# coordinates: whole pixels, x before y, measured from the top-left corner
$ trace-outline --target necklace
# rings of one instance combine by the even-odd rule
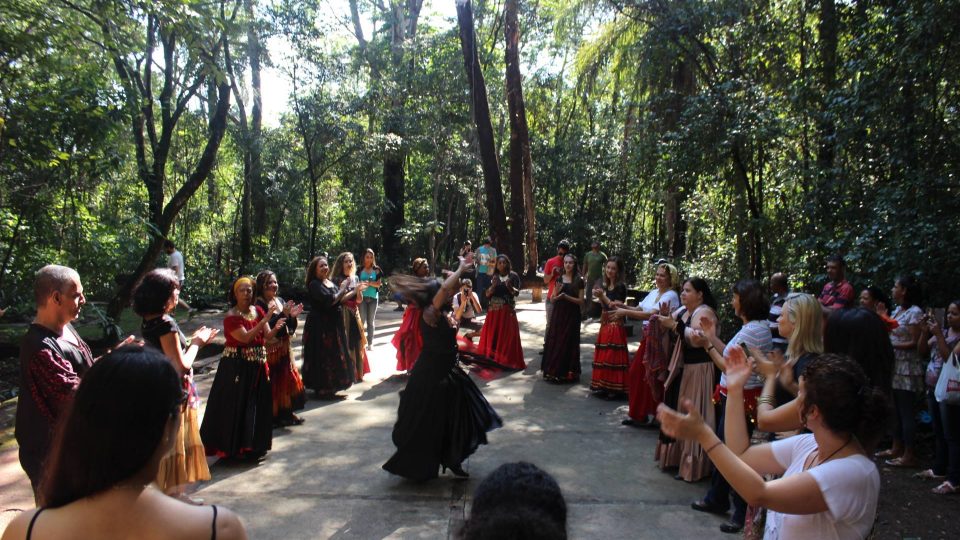
[[[834,451],[824,459],[812,465],[807,469],[812,468],[824,463],[829,460],[842,450],[848,446],[853,439],[853,436],[851,435],[846,442],[846,443]],[[819,459],[819,448],[818,451],[817,449]]]

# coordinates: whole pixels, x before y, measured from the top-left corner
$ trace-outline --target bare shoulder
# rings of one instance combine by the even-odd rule
[[[216,526],[218,539],[237,540],[247,540],[245,528],[238,516],[232,511],[226,508],[217,507],[218,512]]]
[[[26,534],[29,523],[38,510],[35,509],[23,512],[10,522],[4,531],[0,539],[5,540],[19,540],[26,538]]]

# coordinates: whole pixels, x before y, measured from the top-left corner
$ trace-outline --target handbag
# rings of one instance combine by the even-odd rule
[[[944,363],[935,388],[934,394],[937,401],[953,405],[960,405],[960,361],[956,352],[952,352],[949,357]]]

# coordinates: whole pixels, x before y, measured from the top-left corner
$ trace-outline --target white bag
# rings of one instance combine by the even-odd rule
[[[954,405],[960,405],[960,359],[958,359],[957,353],[954,351],[944,363],[934,391],[935,398],[939,402],[943,402]]]

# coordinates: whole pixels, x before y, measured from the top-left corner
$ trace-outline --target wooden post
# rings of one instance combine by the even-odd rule
[[[542,300],[542,284],[538,284],[534,283],[531,288],[532,296],[532,303],[540,303]]]

